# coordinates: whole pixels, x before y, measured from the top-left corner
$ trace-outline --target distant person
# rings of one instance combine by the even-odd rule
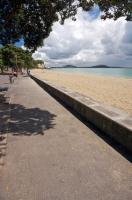
[[[13,74],[9,74],[9,80],[12,85],[13,82]]]
[[[30,70],[27,71],[27,72],[30,77]]]

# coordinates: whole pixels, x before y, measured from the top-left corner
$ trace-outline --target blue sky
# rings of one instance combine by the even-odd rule
[[[23,39],[20,39],[20,41],[15,43],[15,44],[17,47],[21,47],[24,46],[24,42]]]
[[[101,12],[100,11],[99,7],[98,6],[94,6],[93,10],[92,8],[91,11],[87,12],[89,13],[87,14],[91,16],[91,20],[92,18],[93,20],[98,18],[99,17]]]

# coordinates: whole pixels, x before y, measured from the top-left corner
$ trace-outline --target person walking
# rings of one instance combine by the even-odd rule
[[[12,85],[13,82],[13,74],[9,74],[9,80]]]

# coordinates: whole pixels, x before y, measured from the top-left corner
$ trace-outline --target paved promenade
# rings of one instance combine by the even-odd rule
[[[97,135],[74,116],[54,99],[38,86],[34,81],[27,77],[23,77],[15,81],[9,91],[9,95],[11,96],[10,105],[10,109],[11,117],[9,127],[7,150],[7,154],[5,160],[5,165],[0,172],[0,200],[130,200],[132,196],[132,170],[130,162],[116,151]]]

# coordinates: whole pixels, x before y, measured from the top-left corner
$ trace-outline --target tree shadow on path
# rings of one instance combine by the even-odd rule
[[[55,125],[53,122],[56,115],[53,114],[46,110],[42,110],[39,108],[27,108],[21,105],[17,104],[10,104],[10,115],[9,128],[8,132],[14,135],[18,135],[18,136],[22,135],[26,135],[28,136],[33,135],[37,135],[39,134],[44,135],[44,132],[45,130],[53,128]]]

